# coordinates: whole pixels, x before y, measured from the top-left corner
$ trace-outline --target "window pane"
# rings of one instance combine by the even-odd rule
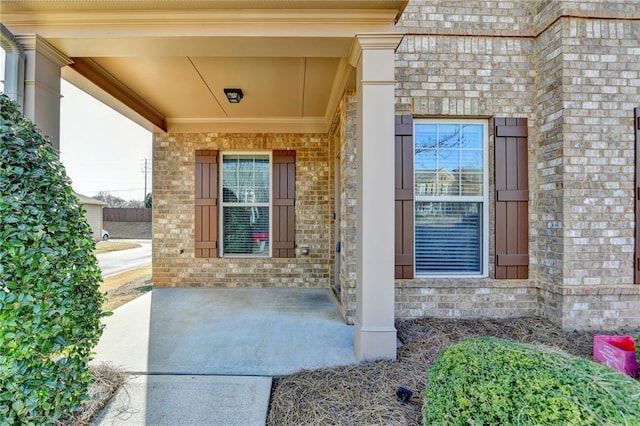
[[[223,207],[223,228],[224,254],[247,254],[268,256],[269,250],[269,207]]]
[[[223,161],[223,202],[238,202],[237,192],[239,187],[238,180],[238,175],[239,161],[238,156],[224,156]]]
[[[436,130],[438,125],[432,124],[418,124],[415,128],[415,143],[416,149],[435,149],[437,146],[436,139],[437,141],[437,134]]]
[[[254,165],[255,181],[254,189],[255,193],[255,202],[264,203],[268,203],[270,199],[269,183],[270,169],[268,156],[263,158],[256,157]]]
[[[442,124],[438,126],[437,136],[438,148],[440,149],[455,148],[459,148],[461,126],[457,124]]]
[[[482,180],[483,176],[483,154],[481,150],[463,150],[461,153],[461,166],[459,175],[461,191],[459,195],[470,196],[481,196],[483,193],[483,184]]]
[[[466,124],[462,125],[461,148],[466,149],[477,149],[482,150],[483,146],[483,126],[479,124]]]
[[[481,273],[482,220],[481,215],[483,203],[436,202],[417,202],[415,216],[415,260],[417,273],[438,274],[476,274]]]
[[[460,150],[456,149],[443,149],[438,151],[438,170],[445,169],[452,172],[459,169],[460,159]]]
[[[417,197],[450,196],[483,196],[484,184],[482,180],[484,175],[483,155],[484,145],[483,141],[484,127],[479,124],[455,124],[417,123],[415,137],[415,193]]]
[[[223,158],[223,202],[234,203],[246,203],[269,202],[269,159],[267,155],[225,155]]]

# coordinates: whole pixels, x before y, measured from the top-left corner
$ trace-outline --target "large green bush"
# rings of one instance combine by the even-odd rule
[[[29,120],[25,119],[6,95],[0,96],[0,424],[34,424],[51,423],[63,416],[69,415],[85,396],[90,379],[87,362],[102,330],[100,322],[103,295],[98,291],[101,275],[93,250],[91,232],[77,198],[73,195],[70,183],[54,149]]]
[[[603,365],[556,350],[524,344],[508,340],[491,338],[468,339],[443,351],[429,370],[423,410],[424,425],[640,425],[640,383]]]

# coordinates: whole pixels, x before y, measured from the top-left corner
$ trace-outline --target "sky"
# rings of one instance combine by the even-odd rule
[[[74,191],[92,197],[102,190],[112,195],[127,200],[143,200],[145,187],[144,164],[147,159],[147,193],[151,192],[152,133],[103,104],[68,82],[61,80],[61,98],[60,158],[73,182]]]
[[[102,191],[108,192],[112,195],[127,200],[143,200],[145,185],[144,163],[147,158],[147,193],[151,192],[151,183],[152,133],[108,107],[68,82],[61,80],[61,103],[60,158],[72,182],[74,191],[92,197]],[[0,80],[4,81],[4,51],[0,48]],[[4,88],[1,82],[0,90]]]

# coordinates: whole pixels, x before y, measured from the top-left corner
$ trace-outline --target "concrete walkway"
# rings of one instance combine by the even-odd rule
[[[266,419],[272,378],[262,377],[143,375],[131,377],[125,387],[121,389],[93,423],[95,425],[165,425],[169,426],[186,425],[245,426],[264,425]]]
[[[97,347],[94,363],[105,362],[118,366],[137,376],[103,413],[97,424],[208,424],[243,425],[264,424],[270,393],[271,377],[290,374],[301,370],[352,364],[357,363],[353,350],[353,327],[345,325],[328,290],[316,289],[157,289],[115,310],[114,315],[105,319],[105,332]]]

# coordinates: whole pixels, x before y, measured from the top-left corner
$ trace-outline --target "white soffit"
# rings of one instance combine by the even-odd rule
[[[3,22],[14,34],[37,33],[75,62],[72,66],[77,72],[64,69],[62,76],[149,129],[172,131],[267,132],[303,132],[324,133],[328,130],[343,92],[353,80],[353,70],[348,64],[348,58],[355,34],[393,32],[395,22],[408,1],[385,0],[295,1],[286,0],[184,1],[65,0],[59,1],[19,0],[2,0]],[[242,88],[245,98],[238,104],[228,103],[222,89],[229,87]]]

